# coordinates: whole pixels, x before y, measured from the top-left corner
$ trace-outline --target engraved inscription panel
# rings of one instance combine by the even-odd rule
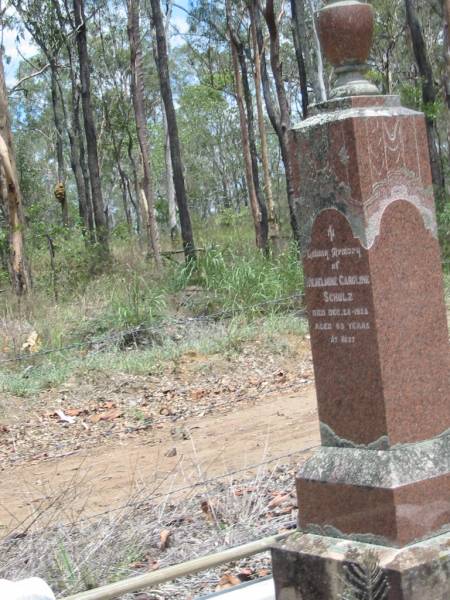
[[[386,429],[382,398],[382,393],[369,258],[369,253],[353,235],[352,229],[345,216],[337,210],[329,209],[320,213],[314,223],[310,245],[306,250],[304,258],[305,291],[319,404],[319,415],[321,422],[331,429],[336,436],[357,443],[369,443],[385,435]]]
[[[323,232],[316,231],[317,244],[312,245],[307,251],[305,259],[305,285],[308,301],[312,334],[323,333],[321,343],[333,345],[364,343],[366,339],[365,333],[371,330],[372,312],[368,302],[367,290],[370,289],[371,280],[368,272],[367,253],[357,240],[342,239],[342,232],[337,230],[334,223],[327,224],[327,218],[321,218]],[[334,216],[332,211],[326,211],[330,216]]]

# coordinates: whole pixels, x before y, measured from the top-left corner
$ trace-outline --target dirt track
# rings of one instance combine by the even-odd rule
[[[54,502],[59,514],[66,513],[68,519],[76,519],[77,515],[87,516],[111,510],[128,501],[135,491],[145,486],[147,494],[167,492],[225,473],[318,445],[319,436],[314,385],[309,383],[299,392],[281,395],[266,396],[261,400],[242,402],[230,413],[188,418],[174,427],[168,424],[147,432],[136,439],[118,440],[114,446],[101,446],[55,460],[20,465],[3,471],[0,486],[0,537],[23,527],[22,522],[30,523],[35,516]],[[299,456],[301,461],[307,454]]]

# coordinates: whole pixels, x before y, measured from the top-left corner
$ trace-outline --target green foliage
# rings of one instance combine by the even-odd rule
[[[421,110],[422,104],[422,95],[421,88],[416,84],[412,84],[406,83],[401,86],[400,91],[400,96],[402,104],[407,107],[416,110]]]
[[[424,103],[422,99],[422,92],[420,82],[415,82],[413,83],[406,83],[401,86],[400,93],[401,100],[403,105],[409,108],[423,112],[429,119],[436,120],[443,112],[444,107],[442,100],[438,99],[435,103]]]
[[[439,236],[441,247],[442,252],[445,264],[450,260],[450,202],[446,201],[443,206],[442,210],[438,214],[438,226]],[[449,266],[448,263],[446,266],[447,270]]]
[[[240,218],[240,214],[235,210],[231,208],[226,208],[222,210],[218,218],[218,225],[221,227],[228,227],[226,228],[236,227]]]
[[[157,289],[151,280],[147,280],[141,275],[131,272],[128,276],[122,276],[111,278],[105,278],[101,285],[105,303],[104,309],[88,322],[89,328],[89,335],[110,332],[117,330],[123,330],[143,324],[149,324],[162,316],[166,308],[166,301],[163,290]]]
[[[87,590],[95,588],[98,584],[88,564],[83,564],[80,568],[73,559],[65,544],[65,540],[60,540],[55,553],[55,577],[66,585],[73,587],[77,585],[79,578],[83,582],[84,588]]]
[[[210,74],[204,77],[202,81],[202,85],[206,85],[216,90],[220,90],[224,91],[228,89],[232,89],[234,84],[234,80],[233,75],[231,69],[222,69],[214,73]]]
[[[0,368],[0,391],[24,396],[36,394],[41,390],[59,385],[75,373],[96,370],[147,373],[170,361],[176,361],[186,352],[193,348],[205,353],[233,353],[266,326],[268,340],[280,327],[295,328],[292,318],[285,319],[284,314],[299,306],[301,300],[289,298],[302,292],[303,278],[295,247],[288,246],[279,256],[267,258],[254,248],[250,220],[242,217],[231,226],[221,224],[220,215],[200,231],[199,239],[204,247],[207,238],[211,241],[205,252],[199,252],[197,265],[167,262],[162,273],[157,273],[145,256],[145,248],[130,240],[122,230],[111,239],[112,260],[109,270],[94,277],[90,264],[91,250],[86,248],[81,232],[54,229],[56,279],[59,296],[55,303],[49,251],[45,237],[37,236],[32,240],[36,286],[29,300],[19,303],[10,295],[0,310],[0,323],[27,322],[29,328],[39,334],[42,350],[60,348],[58,352]],[[164,332],[172,320],[200,315],[213,315],[218,327],[217,334],[192,339],[190,335],[183,343],[164,336],[143,338],[131,351],[129,343],[123,343],[125,331],[142,326]],[[14,347],[19,351],[23,340],[19,338]]]
[[[35,288],[38,293],[46,293],[55,298],[55,286],[59,300],[72,298],[74,294],[84,291],[89,283],[91,276],[91,267],[95,258],[95,247],[88,247],[79,229],[68,232],[61,226],[50,227],[50,234],[40,233],[35,233],[31,240],[33,262],[32,266],[35,273]],[[51,255],[47,235],[49,235],[53,243],[55,254],[54,262],[55,270],[53,271],[51,265]]]
[[[278,299],[301,293],[303,286],[303,279],[295,247],[292,246],[278,256],[268,259],[256,251],[247,253],[243,256],[230,249],[224,251],[216,247],[212,247],[199,255],[197,267],[185,266],[175,273],[172,281],[178,289],[187,285],[200,285],[207,293],[191,307],[197,313],[206,314],[224,311],[233,313],[238,312],[254,315],[278,310],[286,310],[286,305],[270,304]],[[287,305],[292,304],[288,299]]]
[[[78,366],[78,360],[67,361],[66,357],[56,356],[51,360],[45,360],[40,365],[31,363],[19,364],[16,368],[6,369],[7,368],[0,369],[0,392],[13,394],[20,397],[34,396],[42,390],[52,388],[67,380]]]

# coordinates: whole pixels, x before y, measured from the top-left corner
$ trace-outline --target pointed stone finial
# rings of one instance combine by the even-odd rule
[[[364,74],[367,70],[367,62],[373,39],[374,21],[374,10],[371,5],[357,0],[331,0],[327,5],[317,13],[318,30],[322,48],[325,56],[335,69],[336,79],[330,98],[379,94],[378,88],[366,78]]]

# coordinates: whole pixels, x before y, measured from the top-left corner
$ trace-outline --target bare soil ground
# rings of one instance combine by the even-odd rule
[[[235,357],[186,355],[163,376],[96,375],[95,379],[74,380],[31,401],[17,398],[2,399],[2,415],[0,419],[0,537],[26,530],[55,504],[64,504],[68,520],[75,522],[78,516],[88,517],[116,509],[125,503],[141,488],[159,496],[223,474],[239,470],[242,476],[255,470],[252,466],[277,457],[310,449],[319,444],[319,436],[309,342],[302,337],[286,338],[286,351],[275,355],[261,341],[247,345]]]

